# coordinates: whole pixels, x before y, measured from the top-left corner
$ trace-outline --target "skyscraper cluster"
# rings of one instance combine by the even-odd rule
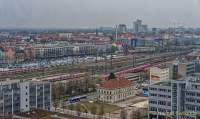
[[[142,20],[137,19],[134,23],[133,21],[133,32],[137,34],[140,33],[146,33],[148,30],[148,26],[147,25],[142,23]]]

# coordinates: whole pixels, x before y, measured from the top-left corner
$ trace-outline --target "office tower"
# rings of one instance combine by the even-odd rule
[[[136,20],[133,24],[134,33],[139,33],[141,28],[142,22],[142,20],[138,20],[140,19]]]
[[[141,28],[141,32],[146,33],[148,32],[148,26],[146,25],[142,25]]]
[[[147,33],[148,31],[148,26],[144,24],[142,24],[142,20],[137,19],[134,23],[133,21],[133,32],[137,34],[138,33]]]
[[[121,33],[126,33],[127,31],[127,26],[124,24],[119,24],[118,27],[118,32]]]

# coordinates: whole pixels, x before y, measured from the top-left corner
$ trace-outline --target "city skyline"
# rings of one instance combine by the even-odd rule
[[[22,118],[43,119],[53,118],[100,119],[172,119],[181,118],[200,119],[200,21],[200,0],[91,0],[0,0],[0,119]]]
[[[21,28],[25,27],[36,28],[94,28],[102,26],[112,26],[123,23],[128,25],[127,26],[132,28],[132,23],[137,19],[142,19],[146,25],[147,24],[151,27],[169,27],[174,25],[179,26],[179,25],[189,27],[200,27],[200,22],[199,24],[200,17],[199,13],[200,7],[200,0],[170,0],[166,1],[154,0],[149,1],[141,0],[140,1],[136,0],[118,0],[120,1],[112,0],[107,1],[103,0],[83,0],[85,1],[77,0],[61,0],[57,1],[51,0],[42,0],[44,1],[36,0],[14,0],[0,0],[0,27],[8,27]]]

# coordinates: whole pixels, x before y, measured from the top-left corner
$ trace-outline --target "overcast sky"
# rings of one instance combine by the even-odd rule
[[[113,26],[116,24],[124,23],[131,27],[133,21],[138,18],[143,20],[147,24],[152,27],[164,27],[173,26],[173,24],[197,27],[200,27],[200,0],[0,0],[0,27],[36,27],[43,28],[41,27],[58,28],[70,28],[85,27],[89,27],[93,28],[101,26]]]

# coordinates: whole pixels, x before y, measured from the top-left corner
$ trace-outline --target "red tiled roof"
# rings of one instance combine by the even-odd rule
[[[132,82],[126,79],[122,78],[118,78],[114,79],[106,80],[99,85],[101,88],[111,89],[115,89],[128,87],[132,85]]]

